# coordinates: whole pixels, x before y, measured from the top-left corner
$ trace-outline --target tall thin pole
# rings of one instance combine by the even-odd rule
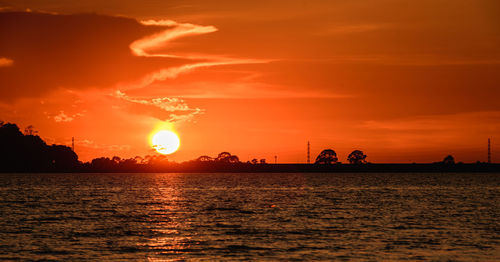
[[[310,143],[308,140],[307,145],[307,164],[310,164]]]
[[[490,142],[490,138],[488,138],[488,163],[491,163],[491,149]]]
[[[74,137],[72,137],[72,149],[74,152],[75,148],[74,141]]]

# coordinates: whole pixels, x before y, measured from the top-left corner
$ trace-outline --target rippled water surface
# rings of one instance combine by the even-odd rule
[[[111,260],[364,260],[500,261],[500,174],[0,174],[0,259]]]

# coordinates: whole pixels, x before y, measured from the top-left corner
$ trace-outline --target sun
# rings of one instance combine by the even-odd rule
[[[167,130],[160,130],[153,135],[151,139],[151,143],[153,148],[159,153],[164,154],[171,154],[178,150],[180,146],[180,140],[177,134],[171,131]]]

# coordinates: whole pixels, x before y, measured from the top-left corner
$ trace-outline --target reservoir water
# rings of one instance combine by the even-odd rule
[[[340,174],[217,173],[213,174],[0,174],[0,260],[142,260],[146,261],[181,260],[417,260],[451,261],[500,261],[500,173],[456,174],[362,174],[358,173]]]

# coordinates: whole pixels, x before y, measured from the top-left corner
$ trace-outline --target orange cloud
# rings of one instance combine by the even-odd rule
[[[0,58],[0,67],[3,67],[12,66],[13,62],[13,60],[7,58],[1,57]]]
[[[115,91],[115,97],[133,104],[143,106],[143,108],[139,108],[135,107],[135,112],[149,112],[152,110],[147,110],[147,108],[156,108],[168,113],[168,117],[165,119],[162,117],[156,116],[159,114],[149,113],[155,115],[156,117],[164,121],[172,122],[191,121],[195,115],[203,113],[203,110],[199,108],[190,108],[184,100],[179,98],[173,98],[165,97],[149,99],[141,99],[133,98],[128,96],[124,93],[120,91]]]
[[[73,121],[76,117],[83,116],[83,114],[82,113],[70,114],[69,115],[63,111],[61,110],[57,115],[50,117],[53,118],[55,122],[69,122]]]
[[[216,66],[223,65],[244,64],[265,63],[272,60],[252,59],[246,59],[232,58],[223,56],[204,54],[179,54],[151,53],[161,48],[168,48],[168,44],[177,39],[183,37],[211,33],[219,30],[213,26],[204,26],[187,23],[180,23],[170,20],[145,20],[140,23],[147,26],[165,26],[170,27],[163,31],[140,39],[135,41],[129,46],[135,56],[152,57],[158,57],[181,58],[192,60],[209,60],[204,62],[191,63],[179,66],[166,68],[156,71],[146,75],[137,83],[131,85],[127,88],[141,88],[149,85],[157,81],[163,81],[169,79],[173,79],[183,73],[187,73],[197,68]]]
[[[180,23],[170,20],[161,20],[157,21],[153,20],[145,20],[140,23],[147,26],[166,26],[170,28],[150,36],[145,37],[135,41],[129,46],[134,55],[148,57],[178,57],[180,56],[165,54],[153,54],[149,52],[162,47],[164,47],[169,42],[179,38],[191,35],[196,35],[210,33],[218,30],[213,26],[203,26],[187,23]]]

